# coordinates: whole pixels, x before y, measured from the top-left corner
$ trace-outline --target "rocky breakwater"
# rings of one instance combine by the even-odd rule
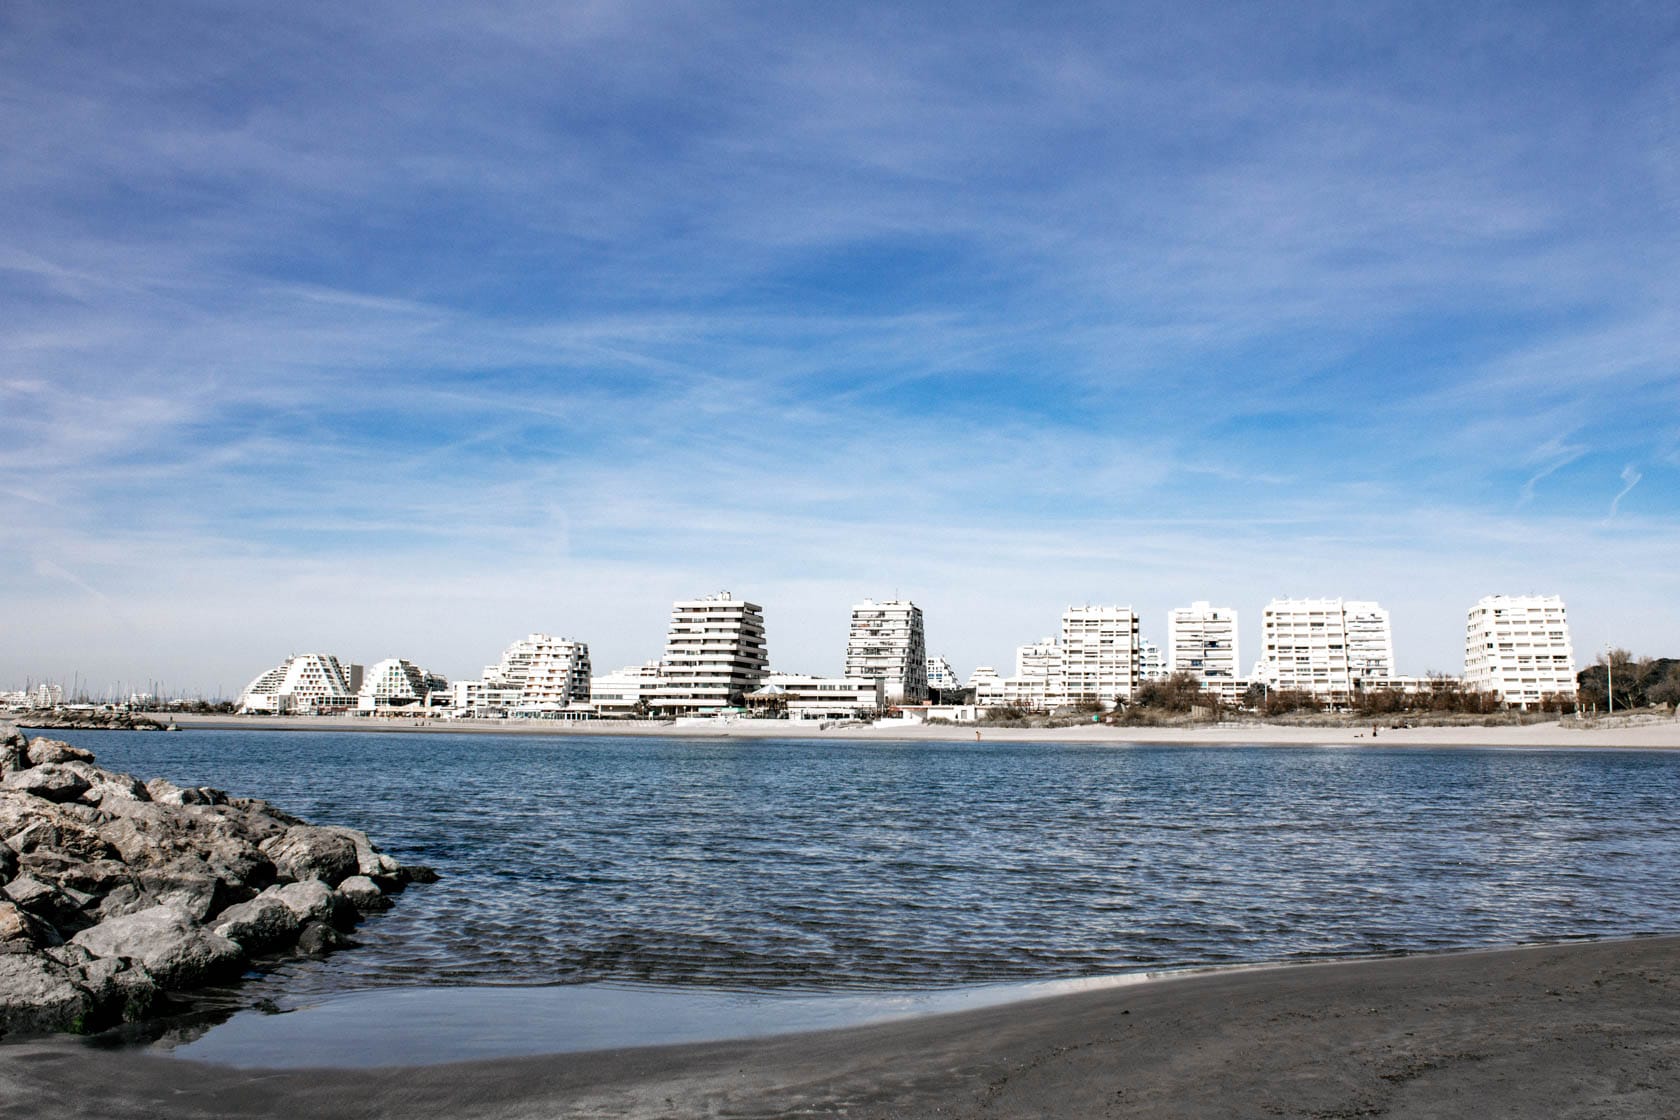
[[[0,1037],[59,1031],[87,1032],[167,1012],[171,993],[237,978],[252,962],[292,954],[320,955],[352,943],[346,935],[362,917],[392,905],[389,896],[411,883],[436,880],[428,869],[402,866],[355,829],[312,826],[258,799],[232,798],[212,788],[181,788],[159,778],[146,783],[95,766],[93,754],[54,740],[25,736],[0,724]]]

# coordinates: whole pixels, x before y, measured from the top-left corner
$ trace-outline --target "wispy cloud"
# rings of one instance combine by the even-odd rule
[[[301,644],[412,645],[466,668],[532,625],[579,632],[607,662],[653,653],[667,599],[722,583],[777,601],[778,646],[796,665],[831,666],[834,616],[851,596],[916,587],[959,661],[997,660],[1044,628],[1062,598],[1130,601],[1157,614],[1182,596],[1263,602],[1263,590],[1373,595],[1437,621],[1402,634],[1401,663],[1451,667],[1460,598],[1532,580],[1591,604],[1602,583],[1556,543],[1608,531],[1654,581],[1680,495],[1668,419],[1680,403],[1672,112],[1662,12],[1589,20],[1565,6],[1454,14],[1422,37],[1397,10],[1324,17],[1308,36],[1261,12],[1216,6],[1149,17],[1089,6],[1021,16],[990,9],[954,26],[940,5],[797,12],[706,3],[483,4],[470,13],[298,4],[279,17],[109,11],[94,35],[74,8],[24,0],[0,13],[0,145],[27,155],[0,170],[0,494],[9,495],[0,616],[29,621],[26,641],[0,643],[0,683],[79,649],[111,649],[87,593],[34,564],[37,552],[127,605],[152,636],[110,654],[114,670],[240,681],[253,653],[218,611]],[[1604,517],[1602,478],[1632,461],[1654,480],[1630,510]],[[1657,616],[1598,596],[1628,634]],[[474,604],[470,654],[435,637],[461,633],[460,602]],[[286,610],[251,606],[251,587],[273,588]]]
[[[1643,476],[1632,463],[1623,468],[1620,476],[1624,484],[1623,488],[1612,499],[1606,519],[1608,521],[1616,517],[1620,503],[1638,484],[1642,480]]]

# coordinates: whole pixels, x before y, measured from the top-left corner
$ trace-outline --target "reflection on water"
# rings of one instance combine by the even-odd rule
[[[1680,756],[1671,753],[1197,748],[496,737],[195,731],[177,734],[64,733],[114,767],[266,797],[308,819],[359,826],[402,859],[438,866],[444,881],[412,891],[357,934],[365,946],[322,961],[285,965],[245,989],[286,1007],[373,987],[612,983],[770,991],[898,990],[1093,975],[1131,970],[1680,930],[1680,833],[1673,827]]]

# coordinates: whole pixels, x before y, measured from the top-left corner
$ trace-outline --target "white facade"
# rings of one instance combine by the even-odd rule
[[[1165,679],[1169,672],[1166,655],[1158,644],[1146,638],[1140,638],[1138,657],[1140,681],[1159,680]]]
[[[844,676],[849,679],[883,679],[888,703],[918,703],[926,702],[929,687],[922,611],[913,602],[899,600],[880,602],[867,599],[852,607]]]
[[[1263,655],[1256,668],[1256,677],[1273,689],[1306,692],[1343,703],[1353,692],[1393,678],[1393,655],[1389,613],[1373,602],[1332,599],[1274,599],[1263,611]]]
[[[960,678],[945,656],[931,656],[926,659],[926,671],[927,683],[930,690],[954,691],[963,687]]]
[[[365,672],[363,685],[357,697],[358,711],[369,712],[426,707],[433,693],[449,693],[449,682],[440,675],[427,672],[405,659],[389,658],[370,666]]]
[[[742,706],[746,694],[760,687],[769,670],[762,608],[756,604],[734,599],[726,590],[710,597],[674,603],[670,628],[661,667],[661,680],[655,692],[654,705],[661,713],[678,716],[711,714]]]
[[[356,706],[356,694],[349,684],[344,667],[335,656],[313,653],[291,656],[278,666],[261,674],[247,685],[239,699],[239,711],[248,714],[272,714],[342,712]]]
[[[1240,653],[1237,615],[1235,609],[1215,606],[1206,601],[1198,601],[1187,607],[1175,608],[1169,614],[1168,667],[1170,673],[1189,672],[1201,679],[1204,687],[1223,693],[1231,691],[1239,676]]]
[[[1107,707],[1130,699],[1139,684],[1141,643],[1137,617],[1131,608],[1091,606],[1068,606],[1062,617],[1060,650],[1061,688],[1049,691],[1049,705],[1098,702]]]
[[[1493,596],[1483,597],[1469,610],[1466,631],[1465,686],[1472,690],[1496,693],[1504,703],[1528,707],[1550,696],[1574,699],[1577,680],[1565,605],[1560,596]]]
[[[628,666],[592,678],[590,700],[601,716],[627,718],[639,716],[651,708],[660,679],[660,661],[649,661],[640,665]]]
[[[537,715],[589,704],[591,699],[591,668],[588,644],[542,634],[526,639],[535,645],[534,653],[524,667],[524,675],[516,715]]]
[[[748,695],[750,706],[770,706],[784,708],[789,719],[800,720],[833,719],[873,719],[889,704],[884,678],[826,678],[797,674],[769,674],[760,689]]]

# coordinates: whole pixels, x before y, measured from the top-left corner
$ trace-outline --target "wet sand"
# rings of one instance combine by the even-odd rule
[[[736,1117],[831,1116],[864,1117],[1672,1117],[1680,1100],[1680,937],[1192,974],[1142,984],[877,1026],[759,1040],[375,1070],[257,1071],[206,1066],[139,1051],[102,1051],[61,1039],[0,1047],[0,1115],[11,1117]]]
[[[1382,727],[1373,739],[1369,726],[1315,727],[1267,723],[1158,728],[1079,725],[1061,728],[979,728],[980,741],[1140,744],[1377,746],[1680,749],[1680,719],[1630,725],[1593,726],[1572,720],[1505,726],[1422,726],[1400,729]],[[385,733],[444,733],[544,735],[619,735],[694,738],[782,738],[976,742],[976,727],[950,725],[845,726],[824,728],[816,722],[768,720],[678,724],[623,721],[448,720],[436,719],[331,717],[250,717],[183,715],[173,717],[182,730],[223,729]]]

